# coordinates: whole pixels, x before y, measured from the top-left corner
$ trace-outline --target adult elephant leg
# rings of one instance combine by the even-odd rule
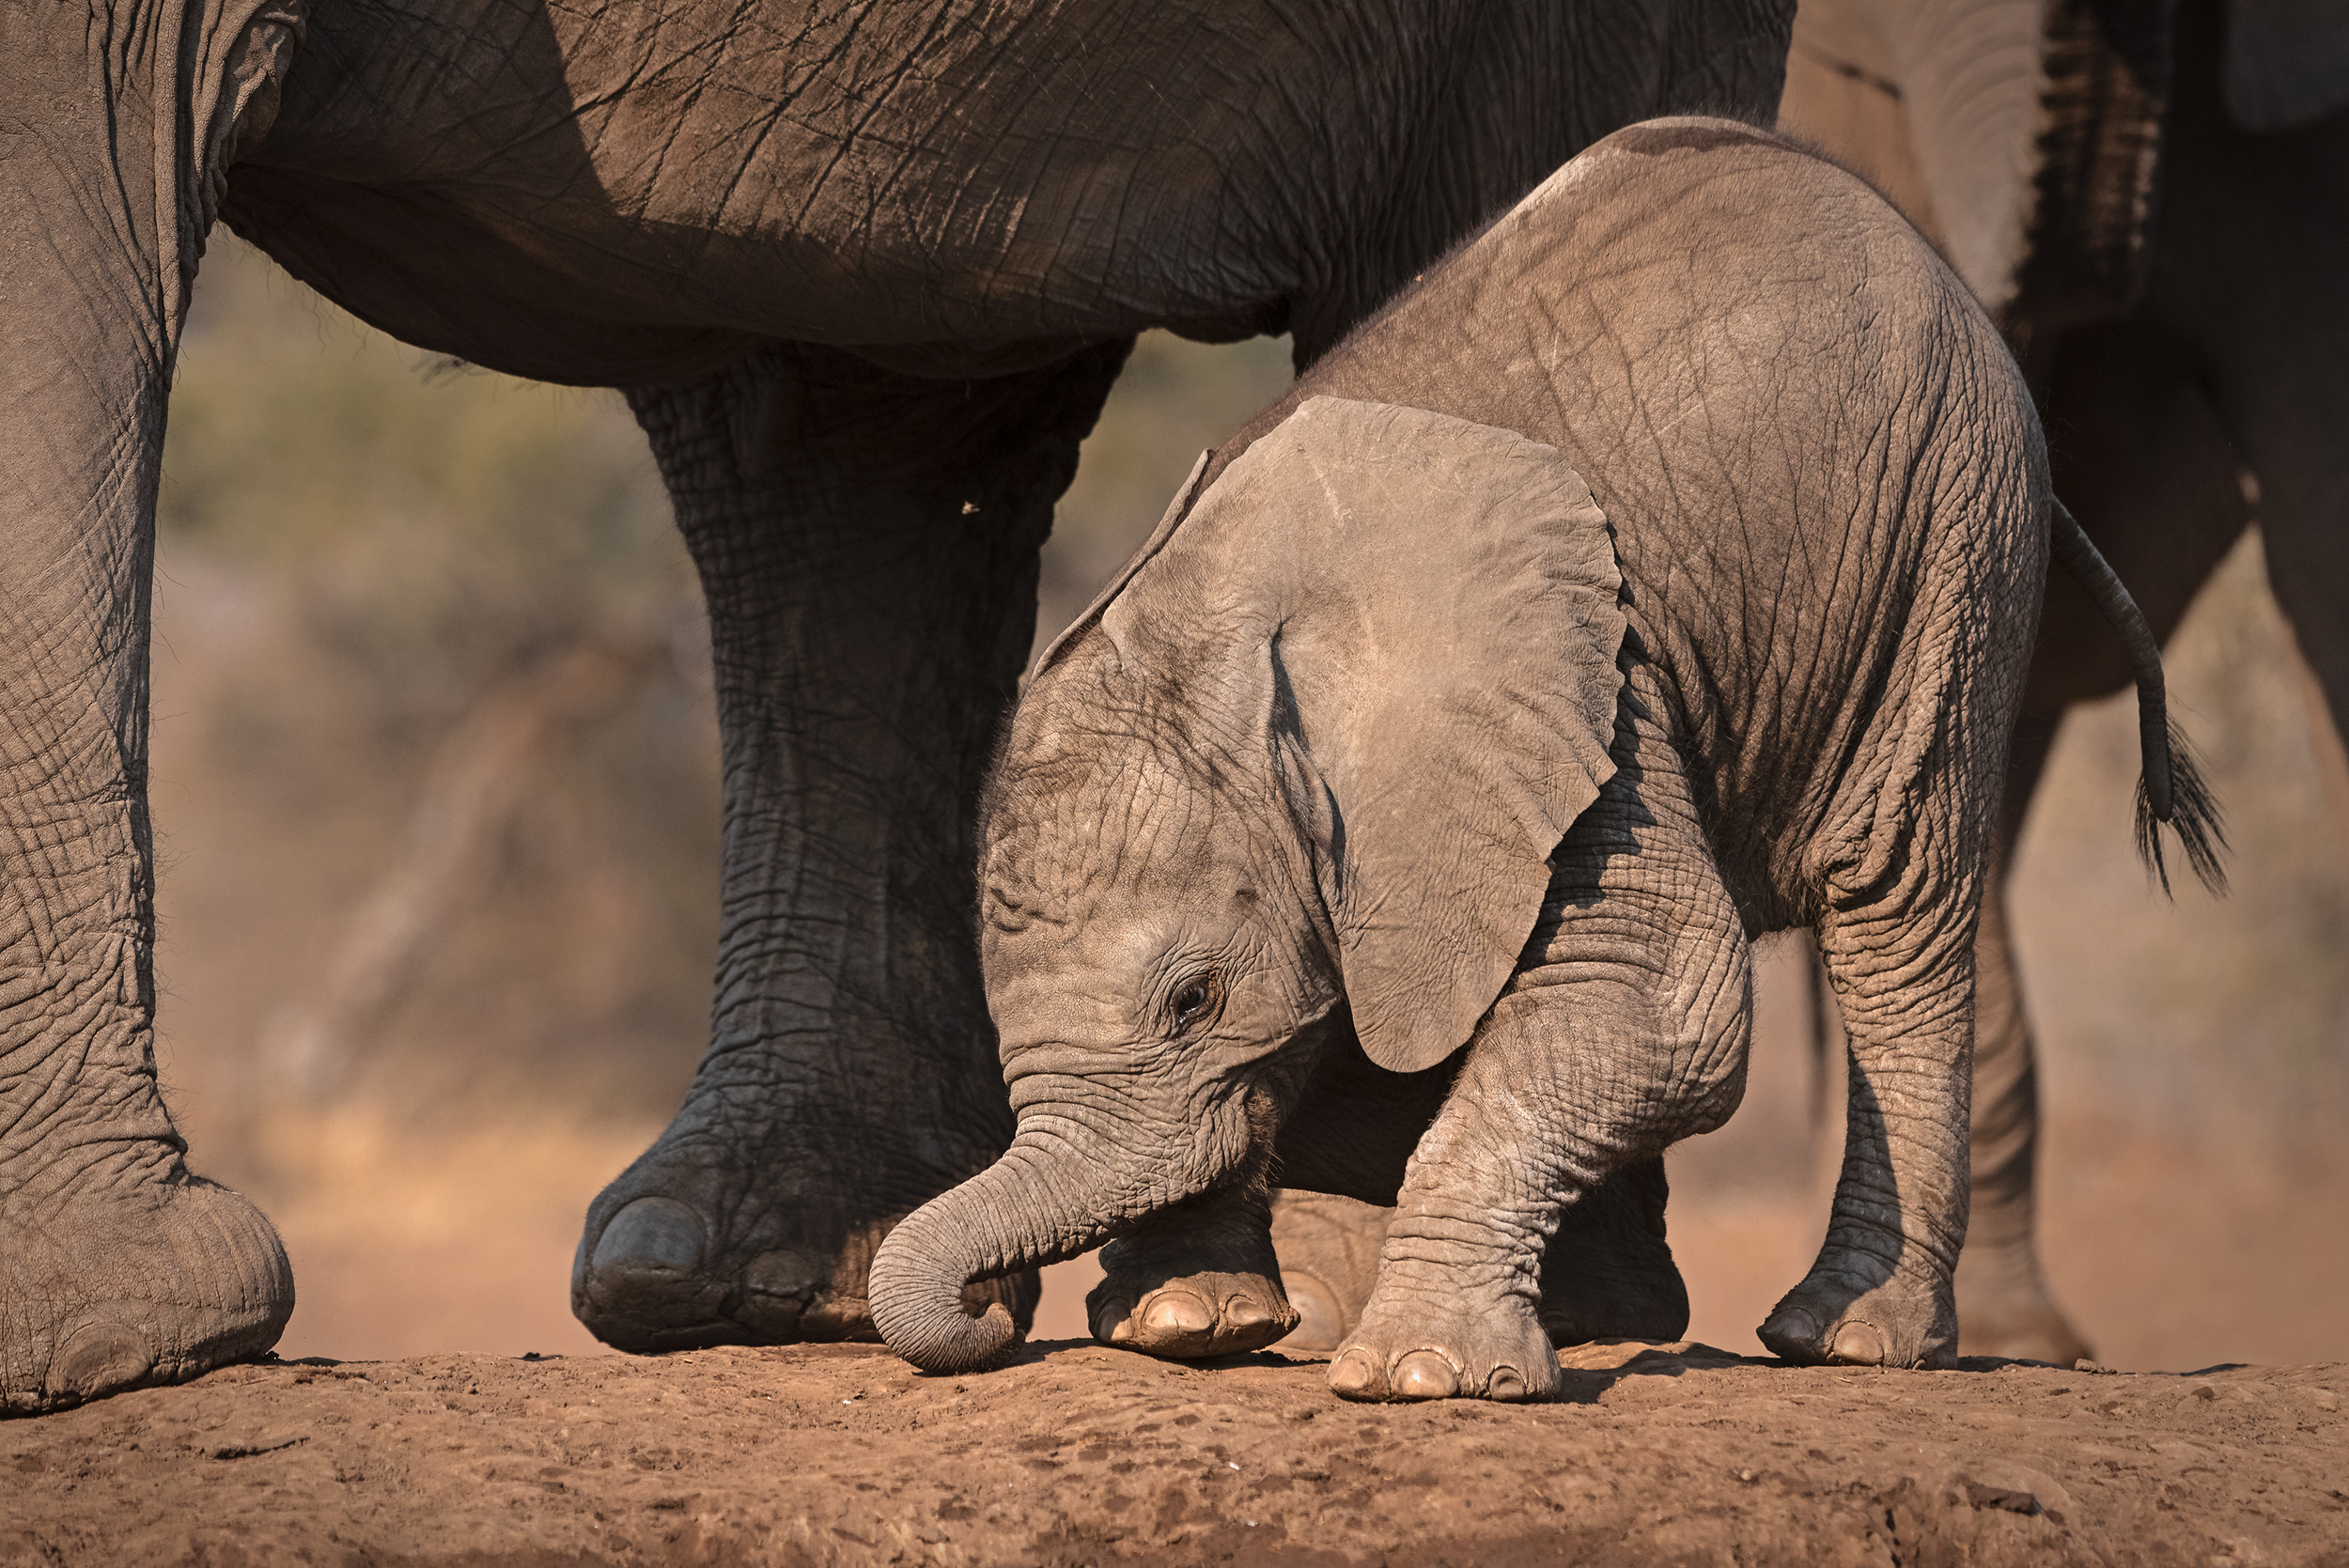
[[[2341,297],[2341,280],[2349,265],[2349,114],[2338,114],[2290,134],[2252,135],[2234,127],[2221,103],[2217,79],[2218,15],[2200,4],[2188,7],[2168,162],[2163,241],[2148,308],[2200,353],[2218,406],[2258,483],[2257,510],[2271,583],[2337,736],[2349,738],[2349,466],[2341,459],[2342,433],[2349,424],[2349,307]],[[2339,753],[2321,744],[2318,758],[2340,802]]]
[[[974,803],[1033,633],[1038,546],[1128,345],[1118,342],[1046,369],[977,384],[909,379],[831,349],[778,346],[689,388],[632,392],[708,597],[723,753],[723,913],[710,1045],[683,1107],[664,1135],[601,1194],[590,1209],[573,1274],[574,1312],[604,1341],[630,1349],[871,1336],[864,1275],[878,1242],[895,1219],[992,1162],[1013,1132],[972,942]],[[1033,1275],[1002,1286],[1022,1317],[1034,1301]]]
[[[268,1349],[291,1313],[293,1284],[278,1237],[244,1198],[192,1175],[157,1084],[153,1048],[152,846],[146,797],[149,592],[155,493],[177,318],[194,256],[204,182],[180,167],[216,168],[216,144],[189,148],[179,128],[210,124],[220,75],[173,54],[198,27],[128,7],[0,7],[10,121],[0,163],[0,1413],[46,1410],[145,1383],[174,1382]],[[224,135],[239,122],[229,99]]]
[[[0,286],[0,436],[15,458],[0,480],[0,1413],[48,1410],[145,1383],[175,1382],[269,1349],[292,1312],[294,1287],[284,1251],[268,1220],[241,1196],[192,1175],[157,1083],[153,1044],[152,837],[145,800],[151,510],[163,427],[161,380],[109,388],[77,361],[75,308],[93,295],[63,287],[36,308]],[[19,209],[0,179],[0,212]]]
[[[1955,1277],[1962,1354],[2052,1361],[2066,1366],[2091,1351],[2051,1298],[2036,1251],[2036,1184],[2040,1117],[2034,1045],[2013,948],[2005,900],[2015,837],[2058,729],[2058,720],[2026,715],[2011,745],[1999,851],[1984,891],[1976,941],[1976,1032],[1969,1130],[1971,1203],[1968,1234]]]
[[[1971,1124],[1972,1216],[1956,1281],[1964,1353],[2070,1363],[2091,1352],[2046,1288],[2035,1244],[2040,1107],[2033,1036],[2013,944],[2006,890],[2030,800],[2067,706],[2121,691],[2129,681],[2121,644],[2077,585],[2053,570],[2021,717],[2010,751],[1996,849],[1977,939],[1977,1026]],[[2248,521],[2236,458],[2189,348],[2155,322],[2129,322],[2072,332],[2048,351],[2046,401],[2054,486],[2129,588],[2156,635],[2166,639]]]

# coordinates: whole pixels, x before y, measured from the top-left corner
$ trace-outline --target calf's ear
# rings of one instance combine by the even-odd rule
[[[1268,649],[1274,726],[1288,725],[1331,806],[1324,879],[1350,1007],[1365,1051],[1383,1067],[1407,1072],[1432,1066],[1464,1044],[1509,978],[1542,908],[1554,848],[1608,779],[1621,680],[1622,581],[1605,519],[1584,481],[1557,451],[1512,432],[1416,409],[1317,397],[1256,442],[1196,502],[1173,541],[1230,590]]]

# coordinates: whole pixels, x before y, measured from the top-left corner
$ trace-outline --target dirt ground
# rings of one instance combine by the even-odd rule
[[[2297,1564],[2349,1563],[2349,1365],[2126,1375],[1978,1360],[1945,1374],[1794,1369],[1695,1346],[1594,1345],[1569,1352],[1566,1398],[1549,1405],[1346,1405],[1326,1393],[1320,1364],[1267,1354],[1192,1369],[1089,1344],[1057,1341],[994,1375],[930,1377],[869,1345],[715,1350],[654,1358],[429,1357],[397,1362],[296,1361],[231,1369],[182,1389],[141,1391],[58,1416],[0,1424],[0,1564],[369,1564],[1289,1563]]]
[[[301,1296],[279,1362],[1,1429],[0,1568],[26,1563],[1171,1562],[2349,1562],[2349,1437],[2340,1419],[2349,1276],[2349,846],[2321,778],[2284,629],[2249,537],[2168,649],[2172,694],[2230,810],[2234,898],[2159,898],[2126,853],[2135,712],[2124,699],[2074,716],[2027,833],[2013,908],[2044,1050],[2043,1254],[2056,1295],[2118,1376],[2010,1366],[1938,1375],[1798,1371],[1729,1357],[1582,1352],[1567,1402],[1537,1409],[1343,1406],[1312,1366],[1275,1357],[1192,1371],[1066,1342],[990,1378],[925,1379],[874,1348],[713,1351],[650,1360],[604,1354],[568,1312],[568,1274],[587,1202],[657,1134],[700,1053],[716,929],[717,751],[700,653],[547,760],[371,1023],[351,1034],[340,1087],[289,1095],[267,1042],[409,860],[433,748],[498,689],[501,652],[692,584],[638,439],[617,402],[467,378],[421,386],[411,351],[343,333],[288,283],[192,335],[175,395],[158,627],[154,786],[162,857],[163,1073],[199,1168],[259,1197],[289,1243]],[[1758,1353],[1750,1329],[1816,1251],[1831,1163],[1783,975],[1764,977],[1748,1102],[1727,1129],[1673,1150],[1672,1231],[1703,1342]],[[1143,345],[1055,525],[1039,639],[1090,598],[1193,459],[1286,380],[1283,347]],[[1089,1262],[1051,1270],[1039,1335],[1081,1334]],[[665,540],[668,567],[574,545],[585,514],[606,540]],[[216,303],[237,273],[224,238],[205,273]]]

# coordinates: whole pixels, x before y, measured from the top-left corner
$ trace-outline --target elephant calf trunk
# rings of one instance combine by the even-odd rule
[[[2051,552],[2067,572],[2078,583],[2123,642],[2139,697],[2141,763],[2135,831],[2138,853],[2170,889],[2156,824],[2168,824],[2175,831],[2197,877],[2214,892],[2223,892],[2226,880],[2217,857],[2226,846],[2219,812],[2192,758],[2183,732],[2169,719],[2159,644],[2123,584],[2062,503],[2051,498]]]
[[[925,1372],[957,1374],[994,1370],[1010,1360],[1020,1332],[1002,1302],[991,1302],[974,1317],[965,1293],[976,1281],[1075,1257],[1108,1239],[1118,1217],[1050,1178],[1050,1155],[1017,1141],[996,1165],[913,1212],[883,1239],[870,1268],[868,1293],[874,1323],[890,1348]]]
[[[981,1316],[973,1318],[964,1304],[964,1291],[975,1275],[940,1265],[935,1224],[920,1225],[930,1209],[925,1208],[893,1230],[879,1248],[869,1274],[869,1296],[874,1321],[885,1343],[905,1359],[926,1372],[955,1374],[989,1371],[1007,1363],[1016,1348],[1019,1331],[1001,1301],[989,1301]]]

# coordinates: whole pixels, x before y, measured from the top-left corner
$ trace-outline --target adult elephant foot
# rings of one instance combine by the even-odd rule
[[[894,1221],[914,1205],[910,1194],[952,1187],[960,1175],[945,1172],[876,1180],[875,1189],[907,1194],[896,1213],[874,1214],[872,1191],[846,1191],[838,1179],[810,1180],[803,1175],[813,1141],[769,1136],[788,1151],[772,1159],[737,1141],[745,1129],[716,1124],[692,1102],[666,1134],[605,1189],[590,1209],[574,1263],[571,1297],[575,1315],[602,1341],[625,1351],[654,1352],[723,1344],[878,1340],[867,1299],[866,1278],[873,1254]],[[972,1287],[974,1310],[1000,1299],[1024,1334],[1041,1293],[1039,1276],[1028,1271]],[[839,1172],[872,1172],[870,1149],[842,1157]],[[971,1157],[977,1167],[991,1157],[990,1151]]]
[[[1130,345],[1112,342],[1041,368],[981,381],[903,375],[835,349],[777,344],[686,386],[630,391],[707,596],[723,753],[722,919],[709,1050],[671,1128],[594,1203],[574,1261],[573,1307],[591,1332],[624,1350],[873,1337],[865,1273],[881,1238],[899,1218],[992,1163],[1014,1131],[972,942],[975,804],[1034,634],[1038,551],[1087,432]],[[1028,1275],[987,1286],[1023,1320],[1037,1293]]]
[[[1299,1316],[1284,1291],[1269,1231],[1266,1201],[1259,1197],[1225,1195],[1205,1203],[1181,1205],[1153,1218],[1132,1234],[1103,1248],[1104,1279],[1086,1297],[1088,1319],[1099,1342],[1164,1358],[1190,1359],[1246,1353],[1280,1341],[1299,1326]]]
[[[1379,1253],[1393,1209],[1330,1194],[1280,1188],[1273,1195],[1269,1231],[1284,1295],[1299,1315],[1298,1327],[1280,1343],[1283,1350],[1335,1351],[1356,1326],[1377,1282]]]
[[[2092,1355],[2092,1349],[2052,1300],[2027,1250],[2018,1269],[2014,1259],[1969,1246],[1961,1258],[1955,1281],[1963,1354],[2043,1362],[2067,1367]]]
[[[1668,1189],[1662,1158],[1657,1157],[1616,1171],[1567,1208],[1546,1250],[1539,1320],[1555,1343],[1562,1346],[1599,1340],[1636,1339],[1673,1342],[1685,1337],[1690,1313],[1687,1289],[1666,1241],[1665,1211]]]
[[[275,1343],[293,1310],[293,1282],[280,1240],[259,1210],[238,1193],[186,1174],[174,1157],[165,1175],[120,1188],[101,1179],[60,1194],[36,1198],[19,1189],[0,1213],[8,1246],[0,1257],[0,1412],[33,1413],[60,1409],[137,1387],[181,1382],[265,1352]]]

